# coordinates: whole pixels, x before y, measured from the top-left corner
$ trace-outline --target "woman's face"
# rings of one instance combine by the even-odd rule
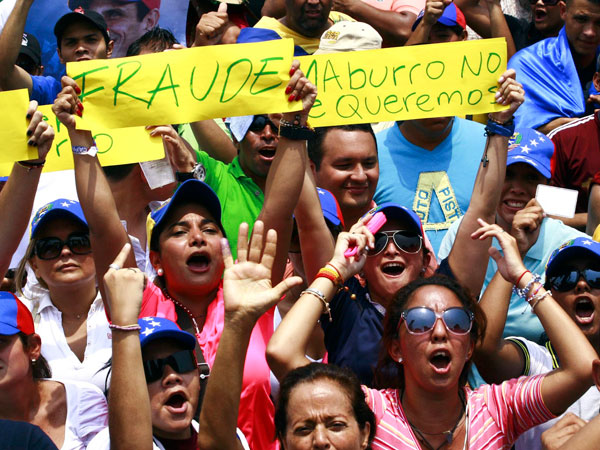
[[[369,290],[374,300],[385,305],[389,304],[397,292],[403,287],[420,276],[424,267],[423,247],[418,253],[407,253],[399,249],[394,243],[392,238],[390,237],[384,250],[377,255],[368,257],[363,270],[365,277],[368,282]],[[381,231],[386,231],[405,230],[409,228],[406,224],[397,220],[390,220],[382,227]]]
[[[190,436],[190,425],[197,407],[200,387],[199,376],[197,369],[184,373],[178,373],[171,366],[166,365],[161,379],[147,384],[150,400],[152,423],[155,434],[160,437],[176,439],[183,439]],[[183,349],[175,341],[163,339],[152,342],[144,347],[143,354],[144,361],[161,358],[165,358]]]
[[[38,279],[42,279],[46,283],[51,293],[53,289],[67,286],[72,287],[78,284],[95,283],[95,267],[91,250],[86,254],[76,254],[67,245],[63,245],[59,255],[52,259],[42,259],[35,255],[29,261]],[[39,242],[47,238],[57,238],[64,242],[71,236],[89,232],[83,224],[64,218],[56,218],[43,226],[37,234],[35,239]]]
[[[537,186],[540,184],[546,184],[547,180],[532,166],[526,163],[515,163],[507,166],[505,181],[502,188],[500,202],[497,209],[498,221],[501,225],[511,226],[516,213],[525,207],[530,200],[535,197]]]
[[[598,338],[600,334],[600,289],[591,288],[584,277],[579,277],[576,284],[572,289],[562,292],[552,288],[552,294],[554,298],[580,328],[586,337],[594,344],[598,342]],[[586,269],[592,269],[596,271],[600,271],[600,262],[597,258],[585,257],[579,257],[568,262],[562,265],[560,273],[565,274],[575,270],[583,271]]]
[[[40,345],[30,345],[29,348],[25,348],[18,334],[13,335],[0,335],[0,393],[6,389],[10,389],[11,385],[21,383],[24,378],[31,376],[31,360],[39,358],[40,350]],[[39,343],[39,338],[36,334],[37,339],[34,343]]]
[[[454,387],[458,384],[461,373],[466,362],[471,357],[474,345],[469,333],[462,335],[455,334],[447,330],[443,320],[437,319],[432,330],[419,335],[409,333],[403,319],[399,325],[399,338],[393,342],[390,354],[394,360],[403,359],[405,382],[406,387],[419,386],[424,390],[432,392],[440,392]],[[407,304],[405,310],[416,307],[425,306],[439,313],[453,307],[463,307],[457,296],[450,290],[442,286],[428,285],[417,289]]]
[[[336,382],[326,379],[322,379],[312,382],[304,382],[295,387],[290,394],[287,411],[287,429],[283,440],[285,450],[329,449],[334,450],[355,450],[367,448],[370,427],[368,422],[363,430],[360,429],[355,417],[352,406],[347,394]]]
[[[185,204],[174,209],[159,237],[159,246],[160,252],[152,252],[151,257],[155,269],[162,268],[168,291],[172,294],[199,287],[210,291],[216,289],[220,281],[224,268],[220,241],[223,236],[216,221],[206,208],[195,204]]]

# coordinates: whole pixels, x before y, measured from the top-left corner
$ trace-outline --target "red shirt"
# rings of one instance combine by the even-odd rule
[[[274,422],[274,407],[270,397],[270,370],[266,361],[266,349],[268,342],[274,331],[274,307],[259,319],[252,332],[246,357],[243,376],[243,382],[238,419],[238,426],[244,434],[251,449],[259,449],[272,450],[276,449]],[[212,368],[224,324],[224,310],[223,289],[221,284],[216,297],[208,307],[206,320],[200,334],[198,341],[206,361]],[[153,316],[166,318],[176,322],[177,316],[174,303],[165,297],[162,291],[153,283],[148,283],[144,293],[140,317]],[[206,405],[202,407],[219,408],[219,405]]]
[[[586,213],[588,209],[589,190],[594,176],[600,169],[600,119],[596,113],[568,123],[555,129],[548,135],[554,143],[555,151],[551,163],[552,176],[551,183],[556,186],[577,190],[579,194],[577,202],[576,213]]]

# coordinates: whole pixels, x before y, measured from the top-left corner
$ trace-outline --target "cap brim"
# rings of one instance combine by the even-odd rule
[[[78,21],[83,21],[91,25],[102,33],[106,40],[110,40],[110,36],[108,35],[107,30],[102,28],[99,24],[89,17],[81,13],[76,12],[72,12],[64,15],[56,22],[54,29],[54,33],[57,40],[57,44],[60,48],[60,40],[64,32],[69,25]]]
[[[143,348],[152,342],[158,339],[172,339],[182,344],[184,348],[190,350],[194,350],[196,345],[196,341],[193,335],[181,330],[165,330],[163,331],[156,331],[151,334],[147,337],[142,340],[141,343],[142,348]]]
[[[0,335],[11,336],[16,334],[20,332],[21,330],[11,325],[0,322]]]
[[[35,236],[38,230],[48,222],[55,219],[60,218],[67,218],[75,221],[88,228],[88,224],[75,214],[68,210],[61,208],[57,208],[49,211],[41,218],[32,231],[32,236]]]
[[[422,224],[417,218],[416,213],[412,213],[396,204],[390,203],[384,203],[377,208],[377,211],[383,211],[388,221],[394,219],[403,221],[407,223],[413,227],[413,231],[417,232],[420,236],[423,236]]]
[[[550,274],[569,260],[575,260],[580,258],[583,256],[589,256],[596,259],[600,262],[600,256],[595,252],[589,248],[579,245],[574,245],[564,249],[557,254],[548,265],[546,269],[546,274]]]
[[[508,166],[517,163],[522,163],[527,164],[531,166],[543,176],[548,179],[552,178],[550,170],[541,163],[535,159],[528,156],[524,156],[519,154],[514,156],[508,156],[506,165]]]

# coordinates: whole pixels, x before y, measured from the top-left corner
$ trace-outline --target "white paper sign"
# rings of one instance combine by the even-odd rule
[[[578,192],[575,190],[540,184],[537,186],[536,199],[540,204],[546,214],[568,218],[573,218],[575,214]]]

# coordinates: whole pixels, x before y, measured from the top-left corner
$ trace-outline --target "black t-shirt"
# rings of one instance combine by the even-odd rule
[[[38,426],[25,422],[0,419],[0,450],[58,450],[50,438]]]
[[[540,32],[536,29],[534,24],[523,19],[518,19],[509,15],[505,15],[505,18],[513,39],[517,51],[529,46],[543,39],[544,38]]]

